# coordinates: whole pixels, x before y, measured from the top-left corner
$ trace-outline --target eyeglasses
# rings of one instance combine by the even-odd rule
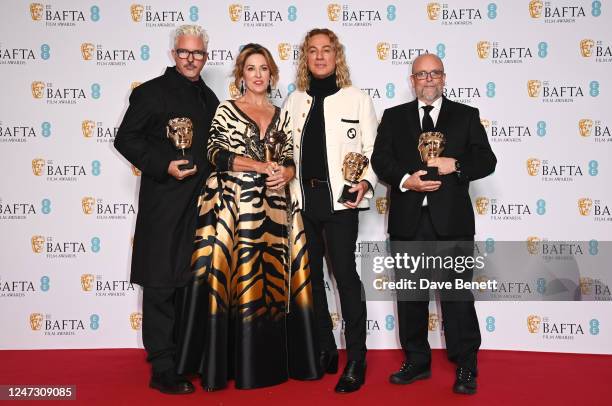
[[[412,75],[414,77],[418,80],[426,80],[428,76],[433,80],[442,78],[444,74],[444,71],[438,70],[434,70],[430,72],[422,71],[420,71]]]
[[[179,59],[187,59],[191,55],[194,60],[200,61],[205,59],[205,58],[208,54],[208,52],[199,50],[190,51],[186,49],[176,49],[175,52]]]

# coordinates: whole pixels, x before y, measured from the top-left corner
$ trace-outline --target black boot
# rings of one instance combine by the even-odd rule
[[[361,386],[365,383],[366,364],[365,360],[349,360],[335,388],[335,392],[340,393],[350,393],[359,390]]]
[[[400,370],[392,374],[389,379],[391,383],[396,384],[409,384],[417,380],[425,379],[430,378],[431,374],[430,365],[417,366],[409,362],[403,362]]]
[[[320,358],[319,360],[322,372],[324,373],[333,374],[337,373],[338,369],[338,353],[337,349],[332,349],[334,350],[322,351],[320,353]]]
[[[151,378],[149,385],[150,387],[158,390],[163,393],[170,394],[188,394],[194,392],[194,387],[190,381],[174,372],[175,371],[170,369],[160,373],[154,373]]]
[[[477,386],[476,377],[474,373],[468,368],[461,367],[456,370],[456,380],[453,387],[453,391],[456,393],[465,394],[475,394],[477,390]]]

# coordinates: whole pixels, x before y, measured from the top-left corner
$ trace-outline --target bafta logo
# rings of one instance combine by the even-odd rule
[[[332,319],[333,330],[336,330],[338,327],[340,323],[340,315],[337,313],[330,313],[331,321]]]
[[[592,199],[588,198],[580,198],[578,201],[578,206],[580,214],[580,215],[584,216],[588,216],[589,215],[592,208],[593,203]]]
[[[144,11],[144,6],[143,6],[139,4],[132,4],[130,7],[131,17],[134,23],[135,22],[140,22],[142,18],[142,15]]]
[[[526,162],[527,171],[530,176],[537,176],[540,168],[541,162],[539,159],[535,158],[529,158]]]
[[[229,15],[232,22],[236,22],[240,20],[241,15],[243,8],[240,4],[230,4],[228,8],[229,10]]]
[[[428,329],[429,331],[433,331],[437,330],[439,323],[439,316],[435,313],[431,313],[429,314],[428,323]]]
[[[387,60],[389,56],[390,47],[389,43],[383,42],[381,42],[377,44],[377,56],[379,60]]]
[[[479,41],[476,46],[477,50],[478,56],[481,59],[485,59],[489,57],[489,53],[491,45],[489,41]]]
[[[433,21],[438,19],[441,7],[439,3],[428,3],[427,6],[427,12],[429,20]]]
[[[83,213],[87,215],[91,215],[93,213],[94,209],[94,203],[95,201],[93,197],[83,197],[82,200],[82,207]]]
[[[142,173],[136,166],[132,165],[131,168],[132,168],[132,172],[134,176],[138,176],[137,177],[142,175]]]
[[[539,330],[541,319],[539,316],[535,315],[529,315],[527,318],[527,323],[528,331],[533,334],[537,333]]]
[[[340,17],[341,10],[341,6],[338,4],[332,3],[334,4],[328,4],[327,8],[328,20],[334,22],[339,21]]]
[[[581,119],[578,124],[579,128],[580,135],[583,137],[588,137],[591,135],[593,124],[593,120],[589,119]]]
[[[39,254],[43,252],[43,251],[45,240],[44,236],[36,235],[31,237],[31,247],[33,252]]]
[[[132,90],[133,90],[137,87],[143,83],[141,82],[139,82],[135,81],[137,82],[132,82],[130,87],[131,89]]]
[[[232,99],[236,99],[240,97],[241,95],[241,93],[237,86],[233,82],[229,84],[229,92],[230,96]]]
[[[527,249],[530,255],[534,255],[538,254],[541,239],[539,237],[535,236],[529,236],[527,239]]]
[[[33,21],[39,21],[42,19],[43,15],[43,5],[39,3],[31,3],[30,6],[30,11],[31,17]]]
[[[489,129],[490,127],[490,120],[486,119],[481,119],[480,121],[483,126],[485,129]]]
[[[541,81],[537,80],[528,80],[527,86],[528,90],[529,97],[530,97],[534,98],[539,96],[541,85]]]
[[[142,325],[142,313],[138,312],[132,312],[129,317],[131,328],[136,331],[141,329]]]
[[[82,58],[86,61],[92,60],[94,54],[95,48],[94,44],[90,43],[82,43],[81,46],[81,50]]]
[[[380,197],[376,199],[376,208],[379,214],[386,214],[388,209],[388,199],[385,197]]]
[[[593,40],[589,39],[584,39],[580,41],[580,50],[582,57],[591,57],[593,52],[592,51],[593,46],[594,47],[595,43]]]
[[[582,296],[583,295],[590,295],[592,291],[593,282],[592,278],[588,277],[580,277],[579,279],[579,283]]]
[[[290,44],[286,43],[280,43],[278,46],[278,53],[281,60],[288,60],[290,55],[291,48]]]
[[[478,215],[482,215],[486,214],[490,200],[488,198],[484,197],[478,197],[476,200],[476,208]]]
[[[43,171],[45,164],[45,160],[41,158],[37,158],[32,160],[32,170],[34,175],[37,176],[41,176],[43,175]]]
[[[94,275],[90,274],[82,274],[80,278],[82,290],[85,292],[89,292],[91,291],[93,287]]]
[[[82,132],[84,137],[87,138],[92,138],[95,127],[95,122],[92,120],[83,120],[82,123]]]
[[[31,83],[31,90],[32,94],[35,99],[39,99],[43,98],[44,91],[45,87],[45,83],[41,81],[35,81]]]
[[[529,12],[531,17],[534,18],[540,18],[542,14],[543,4],[542,0],[531,0],[529,3]]]
[[[33,331],[38,331],[40,330],[42,326],[43,316],[41,313],[33,313],[29,315],[30,326]]]

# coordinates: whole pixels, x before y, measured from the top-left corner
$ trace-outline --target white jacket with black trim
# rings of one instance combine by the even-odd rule
[[[341,89],[336,93],[326,97],[324,101],[324,112],[327,164],[330,186],[331,198],[334,210],[343,210],[348,208],[338,201],[345,184],[342,171],[342,166],[345,155],[351,152],[361,153],[370,159],[372,153],[377,132],[378,121],[371,98],[364,92],[352,86]],[[282,108],[290,113],[294,152],[293,156],[296,166],[296,176],[290,183],[292,200],[299,208],[304,209],[304,196],[300,176],[302,135],[305,124],[312,106],[312,97],[305,92],[297,90],[290,94]],[[373,197],[373,192],[378,180],[370,164],[361,179],[369,182],[372,187],[365,195],[363,200],[359,203],[359,208],[369,208],[369,199]]]

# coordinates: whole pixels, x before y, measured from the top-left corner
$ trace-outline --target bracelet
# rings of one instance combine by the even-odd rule
[[[236,155],[237,154],[231,153],[230,154],[228,158],[228,162],[227,165],[228,171],[233,171],[233,165]]]

